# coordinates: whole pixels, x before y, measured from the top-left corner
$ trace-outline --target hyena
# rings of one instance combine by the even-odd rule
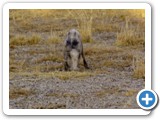
[[[84,66],[87,70],[89,68],[87,62],[86,62],[83,50],[83,45],[81,39],[80,34],[77,30],[73,29],[71,29],[68,33],[66,38],[65,41],[64,56],[64,68],[66,71],[69,70],[78,70],[79,65],[79,61],[82,55]]]

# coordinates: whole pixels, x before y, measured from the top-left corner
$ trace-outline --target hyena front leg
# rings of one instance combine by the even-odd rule
[[[69,56],[68,52],[65,52],[64,55],[64,70],[67,71],[68,71],[70,67],[68,63]]]

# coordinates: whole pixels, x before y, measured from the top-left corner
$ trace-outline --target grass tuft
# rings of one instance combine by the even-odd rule
[[[136,46],[138,47],[139,45],[144,46],[145,41],[145,37],[144,32],[140,31],[142,32],[138,31],[144,27],[142,27],[144,23],[143,21],[142,26],[138,25],[137,25],[133,27],[133,25],[131,28],[131,23],[128,22],[131,20],[127,19],[126,18],[125,25],[122,29],[121,27],[121,31],[117,33],[117,36],[116,45],[121,46]]]
[[[63,62],[63,58],[62,58],[57,55],[53,54],[50,54],[45,56],[41,58],[39,58],[36,62],[36,63],[40,63],[48,61],[59,62]]]
[[[133,73],[133,77],[139,79],[145,79],[145,65],[144,61],[143,61],[139,59],[140,60],[136,60],[133,64],[134,64],[134,68],[133,71],[134,69]]]
[[[124,96],[130,97],[137,93],[137,90],[129,90],[125,92]]]
[[[134,46],[143,45],[144,47],[144,37],[136,35],[136,32],[133,30],[125,30],[119,33],[117,33],[117,38],[116,45],[121,46]]]
[[[25,36],[21,35],[17,35],[17,36],[10,39],[10,46],[14,46],[12,45],[18,46],[27,45],[31,45],[38,44],[41,39],[40,36],[36,35],[32,35],[31,37],[27,38]]]
[[[59,71],[61,72],[57,71],[52,73],[52,77],[56,77],[62,80],[65,80],[75,78],[82,78],[87,77],[94,76],[94,73],[92,72],[85,72],[87,71],[83,72],[75,71],[63,72]]]
[[[110,86],[109,88],[105,88],[102,90],[95,93],[97,97],[103,97],[108,95],[109,94],[115,94],[119,91],[119,87],[115,87],[113,85],[110,89]]]
[[[82,71],[84,72],[76,71],[66,71],[68,72],[64,71],[61,71],[47,72],[34,71],[33,73],[32,71],[32,75],[30,72],[17,72],[19,73],[15,74],[22,77],[33,77],[33,76],[41,78],[59,78],[61,80],[70,80],[74,78],[80,78],[80,79],[88,77],[94,76],[98,74],[98,72],[88,71]],[[12,77],[16,76],[14,75]]]
[[[92,44],[92,47],[85,48],[85,52],[84,50],[86,56],[87,55],[93,55],[97,54],[97,55],[101,54],[112,53],[118,53],[124,51],[120,48],[116,47],[110,47],[105,45],[99,44],[94,45],[96,44]]]
[[[9,93],[9,97],[10,99],[14,99],[20,97],[24,97],[29,96],[35,93],[34,92],[34,91],[24,88],[13,88],[11,89],[10,89]]]
[[[62,40],[60,38],[56,37],[51,37],[45,42],[48,44],[58,44],[62,42]]]

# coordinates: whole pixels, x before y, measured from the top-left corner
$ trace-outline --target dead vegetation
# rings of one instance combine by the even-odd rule
[[[29,49],[21,54],[21,50],[16,52],[17,58],[10,59],[10,72],[26,72],[24,67],[27,62],[28,70],[42,72],[50,72],[58,76],[59,73],[53,71],[57,70],[63,70],[63,49],[61,45],[63,45],[63,40],[66,34],[66,29],[63,33],[62,27],[68,29],[75,27],[81,32],[83,43],[87,43],[87,47],[84,47],[84,51],[90,62],[91,59],[91,68],[98,70],[97,67],[107,67],[122,70],[127,67],[133,68],[133,77],[138,78],[144,78],[144,62],[140,62],[133,63],[133,58],[137,55],[139,50],[144,48],[144,10],[118,10],[118,14],[116,10],[10,10],[10,51],[18,48],[15,46],[31,46],[38,45],[40,50],[29,50]],[[104,32],[115,32],[116,36],[115,44],[109,45],[107,43],[107,39],[103,38],[105,42],[100,42],[93,38],[93,34],[98,34]],[[32,58],[28,59],[29,63],[24,59],[18,60],[18,56],[22,58],[30,52],[31,57],[35,57],[36,59],[33,66],[31,63]],[[21,33],[15,34],[14,31],[16,29],[27,30],[29,29],[32,33],[31,35],[19,34]],[[46,28],[48,31],[48,37],[44,39],[42,35],[34,33],[39,29],[43,32],[46,32]],[[69,79],[71,75],[67,72],[62,74],[62,72],[60,71],[61,77],[59,78],[65,79]],[[83,72],[78,74],[73,77],[90,76],[87,70]],[[44,47],[53,48],[52,50],[44,50]],[[51,21],[51,19],[56,21],[59,25],[58,26]],[[43,55],[41,57],[36,58],[36,56],[34,56],[38,54]],[[131,51],[138,51],[136,52],[132,54]],[[75,22],[69,22],[69,20],[73,21]],[[96,62],[98,59],[99,63]],[[136,67],[132,67],[136,65],[137,63]],[[65,78],[61,76],[66,76]],[[130,49],[127,48],[130,46]],[[124,50],[127,49],[128,51]]]
[[[141,79],[145,79],[145,68],[144,70],[145,66],[144,58],[141,57],[137,58],[137,57],[133,59],[133,64],[134,68],[133,71],[134,69],[133,73],[134,71],[133,76],[134,77],[138,79],[143,78]]]
[[[38,44],[39,43],[41,39],[40,36],[34,35],[33,35],[30,37],[20,35],[16,35],[16,36],[11,38],[10,41],[10,46],[15,46],[13,45],[18,46],[27,45],[31,45]]]
[[[130,24],[132,25],[130,22],[129,24],[129,20],[126,20],[126,22],[124,28],[121,29],[120,32],[117,33],[117,36],[116,45],[125,46],[137,46],[141,45],[139,46],[144,47],[145,43],[144,37],[145,35],[143,30],[141,31],[139,31],[139,29],[143,29],[144,24],[143,22],[140,26],[140,24],[135,27],[130,27]]]
[[[10,22],[10,43],[9,41],[10,49],[10,59],[9,63],[10,79],[11,81],[17,77],[28,78],[45,78],[43,79],[56,78],[64,81],[71,80],[82,80],[99,75],[115,73],[116,77],[120,77],[118,73],[126,73],[132,80],[145,79],[145,60],[144,56],[145,40],[145,31],[144,10],[10,10],[9,16]],[[78,29],[82,36],[82,40],[84,44],[84,52],[90,67],[89,71],[84,69],[82,59],[80,62],[80,71],[67,71],[67,72],[63,70],[63,43],[68,30],[72,28]],[[28,96],[35,94],[32,90],[21,88],[10,89],[10,99],[15,99],[19,97]],[[98,97],[103,97],[107,95],[114,94],[119,94],[120,89],[119,87],[115,87],[111,89],[105,89],[95,92],[94,95]],[[36,109],[42,109],[46,108],[51,109],[62,108],[66,108],[66,104],[51,104],[47,107],[37,103],[34,107]],[[51,93],[46,96],[52,96],[61,97],[59,96],[75,98],[78,94],[72,94],[68,93],[61,95],[58,93]],[[131,96],[135,95],[137,91],[133,90],[128,90],[121,95],[127,96]]]
[[[10,88],[9,97],[11,99],[15,99],[19,97],[27,97],[31,95],[35,94],[35,92],[29,89],[23,88],[12,88],[11,90]]]

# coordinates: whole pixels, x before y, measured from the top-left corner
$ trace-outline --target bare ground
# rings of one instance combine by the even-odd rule
[[[10,108],[19,109],[36,109],[41,108],[45,109],[64,108],[74,108],[79,109],[77,108],[85,109],[90,108],[97,109],[102,108],[100,109],[105,109],[120,108],[118,109],[127,108],[139,108],[136,103],[136,95],[139,90],[143,89],[144,83],[142,80],[134,80],[126,77],[125,73],[121,73],[120,77],[114,77],[115,75],[114,74],[104,75],[99,75],[87,79],[79,80],[74,79],[70,80],[63,81],[55,78],[47,79],[37,79],[33,77],[31,78],[21,78],[14,80],[10,80],[10,89],[20,89],[24,90],[29,91],[32,93],[26,96],[19,94],[19,96],[13,99],[10,99]]]
[[[132,66],[126,66],[118,68],[113,67],[99,66],[101,70],[105,70],[105,74],[101,73],[97,74],[94,76],[89,76],[85,78],[73,78],[65,80],[60,79],[55,77],[39,77],[36,75],[34,75],[34,72],[29,70],[33,75],[15,75],[10,78],[10,93],[11,95],[9,104],[11,109],[55,109],[62,108],[71,109],[69,108],[78,109],[85,109],[89,108],[96,109],[110,109],[115,108],[119,109],[128,108],[126,109],[135,108],[139,108],[136,102],[136,96],[139,91],[144,88],[144,79],[136,79],[132,77]],[[41,50],[52,52],[53,48],[52,46],[44,47],[46,45],[35,45],[29,48],[26,46],[18,47],[9,53],[14,54],[18,56],[17,59],[17,63],[20,59],[25,61],[25,62],[34,66],[36,60],[46,55],[44,54],[35,54],[31,55],[27,52],[29,51],[42,49]],[[105,37],[104,35],[108,36],[108,33],[103,33],[103,38],[108,41],[102,41],[107,44],[111,47],[114,42],[114,34],[110,39]],[[63,66],[62,62],[45,61],[41,63],[41,66],[45,66],[47,65],[51,66],[56,64]],[[87,71],[91,72],[94,71],[94,66],[92,66],[92,58],[86,57],[90,65],[91,69]],[[42,69],[42,74],[46,75],[46,72],[54,72],[54,69]],[[121,52],[118,58],[115,59],[119,60],[121,59],[120,56],[125,53]],[[100,34],[94,37],[97,38],[98,36],[101,41],[101,34]],[[59,68],[57,70],[61,72],[62,68]],[[88,44],[84,44],[85,47],[89,46]],[[82,65],[80,66],[84,69]],[[139,53],[143,54],[142,52]],[[111,55],[114,56],[114,54]]]

